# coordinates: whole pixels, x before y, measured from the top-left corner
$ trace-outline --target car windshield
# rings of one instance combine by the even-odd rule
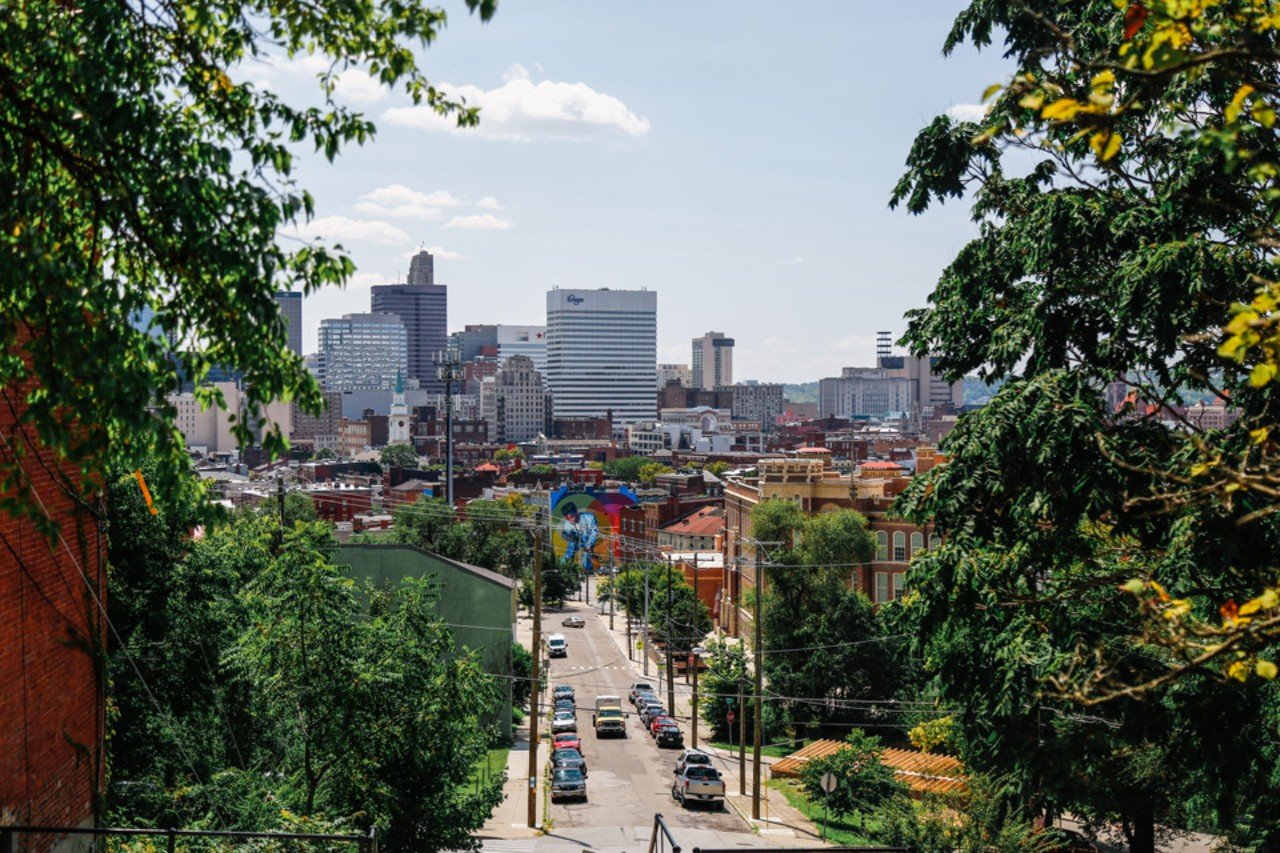
[[[690,779],[707,780],[715,780],[719,779],[719,773],[714,768],[703,766],[690,766],[687,770],[686,774]]]
[[[578,750],[570,748],[564,748],[553,751],[553,761],[570,760],[582,760],[582,755]]]
[[[573,768],[563,768],[555,770],[554,780],[558,782],[580,782],[584,778],[580,770]]]
[[[709,765],[711,762],[710,756],[700,752],[690,752],[685,755],[685,763],[689,765]]]
[[[573,719],[573,715],[572,712],[566,711],[557,711],[555,715],[555,719]]]

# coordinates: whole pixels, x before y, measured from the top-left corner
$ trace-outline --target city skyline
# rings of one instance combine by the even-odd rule
[[[904,331],[903,311],[923,305],[948,259],[975,233],[964,205],[956,202],[919,219],[886,206],[916,132],[938,114],[972,115],[984,89],[1008,74],[996,52],[961,51],[943,60],[940,48],[961,2],[945,2],[931,14],[827,2],[804,16],[755,16],[702,7],[634,8],[625,4],[509,6],[484,25],[451,2],[449,34],[421,56],[431,80],[481,107],[481,127],[463,132],[380,89],[355,69],[342,73],[338,93],[379,126],[375,143],[348,152],[339,168],[300,151],[301,179],[316,196],[317,218],[297,234],[343,243],[359,269],[347,288],[307,296],[305,349],[312,352],[319,319],[367,310],[370,286],[405,281],[411,256],[424,246],[434,252],[440,278],[450,283],[450,332],[470,324],[541,325],[542,297],[549,288],[648,288],[658,294],[658,361],[684,363],[691,339],[714,327],[736,338],[735,376],[763,381],[803,382],[837,374],[844,366],[873,364],[875,331]],[[244,68],[245,77],[293,94],[313,85],[314,61],[301,59]]]

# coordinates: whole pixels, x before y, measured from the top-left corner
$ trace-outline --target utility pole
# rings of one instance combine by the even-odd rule
[[[697,749],[698,743],[698,668],[699,660],[697,656],[696,648],[702,644],[695,642],[690,650],[688,661],[692,670],[691,729],[691,738],[692,748]],[[698,554],[694,551],[692,564],[694,593],[692,609],[692,625],[691,636],[696,636],[696,628],[699,623],[698,612],[700,603],[698,583]]]
[[[760,555],[761,544],[757,543],[755,557],[754,647],[755,689],[753,736],[753,783],[752,816],[756,820],[760,819],[761,750],[762,732],[762,637],[761,614],[762,584],[762,567]]]
[[[616,568],[614,564],[614,557],[612,548],[611,546],[609,556],[610,598],[609,605],[610,631],[614,630],[614,618],[616,607],[616,599],[617,595],[616,582]],[[630,647],[630,636],[628,631],[628,647]]]
[[[438,377],[445,382],[446,451],[446,494],[448,505],[452,511],[454,504],[453,451],[453,405],[452,400],[454,383],[462,379],[461,365],[456,348],[451,341],[444,353],[440,354],[440,360],[438,366]]]
[[[739,677],[738,686],[738,714],[739,734],[738,738],[739,756],[739,766],[740,796],[746,796],[746,772],[745,751],[746,729],[746,710],[744,700],[744,688],[743,679]]]
[[[650,651],[649,618],[649,567],[646,563],[644,570],[644,612],[642,629],[643,633],[642,645],[642,655],[643,675],[647,678],[649,674],[649,655]]]
[[[666,645],[665,654],[667,673],[668,702],[671,707],[672,713],[675,713],[674,704],[674,682],[673,647],[675,640],[675,635],[673,615],[673,582],[674,566],[668,562],[667,569],[667,593],[666,624]]]
[[[277,473],[278,527],[276,537],[276,549],[277,553],[282,552],[285,527],[285,493],[283,477],[280,473]]]
[[[533,627],[532,640],[532,675],[530,717],[530,728],[527,817],[528,828],[536,828],[537,824],[538,749],[539,743],[538,725],[540,716],[541,646],[541,615],[543,536],[542,530],[535,530]]]

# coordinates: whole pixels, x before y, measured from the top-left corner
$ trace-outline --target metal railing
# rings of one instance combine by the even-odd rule
[[[655,813],[654,818],[654,823],[649,846],[648,853],[680,853],[681,847],[675,839],[660,813]]]
[[[200,839],[229,842],[272,841],[280,842],[280,850],[306,850],[306,846],[289,844],[289,842],[310,842],[356,846],[357,853],[377,853],[378,848],[376,828],[371,826],[367,834],[330,834],[201,830],[175,829],[38,826],[0,826],[0,853],[21,853],[26,847],[20,843],[24,837],[42,835],[64,840],[67,836],[90,836],[92,840],[90,850],[98,850],[97,844],[98,838],[126,837],[163,839],[167,853],[176,853],[179,839]]]

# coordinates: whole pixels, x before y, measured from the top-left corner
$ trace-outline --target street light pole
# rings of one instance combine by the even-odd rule
[[[666,626],[666,643],[665,656],[667,672],[667,680],[668,702],[674,714],[674,674],[673,657],[674,631],[673,608],[673,580],[674,566],[668,563],[667,568],[667,589]]]
[[[694,647],[689,650],[689,663],[692,670],[691,729],[691,738],[692,748],[697,749],[698,743],[698,676],[699,662],[695,649],[701,645],[701,641],[690,644]],[[693,582],[694,592],[692,610],[692,629],[689,636],[697,636],[696,628],[699,623],[698,616],[698,610],[700,603],[698,581],[698,555],[696,550],[693,555]]]
[[[533,627],[532,641],[533,647],[530,723],[527,818],[528,828],[537,828],[538,747],[539,743],[538,725],[540,716],[541,646],[542,555],[543,536],[540,528],[535,533]]]
[[[762,582],[762,566],[760,556],[760,544],[757,542],[755,558],[754,649],[755,703],[753,734],[753,785],[752,815],[757,821],[760,817],[761,744],[762,738],[762,637],[761,614]]]

